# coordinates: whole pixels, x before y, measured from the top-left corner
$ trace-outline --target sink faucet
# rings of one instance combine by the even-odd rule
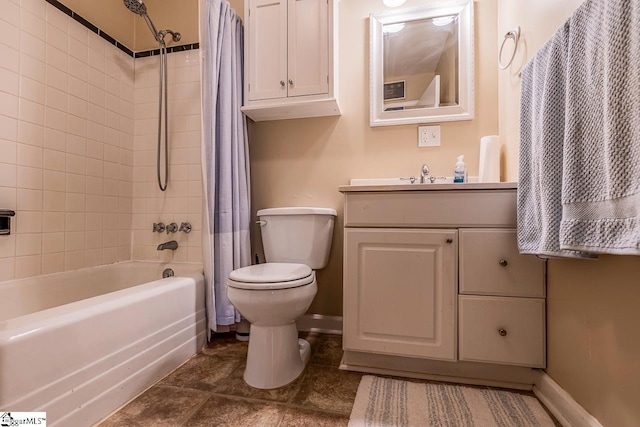
[[[161,251],[162,250],[167,250],[167,249],[171,250],[175,250],[178,248],[178,244],[177,241],[173,240],[168,242],[160,244],[157,248],[157,250]]]
[[[426,163],[422,165],[420,176],[420,183],[424,184],[424,182],[425,184],[430,171],[430,170],[427,164]]]

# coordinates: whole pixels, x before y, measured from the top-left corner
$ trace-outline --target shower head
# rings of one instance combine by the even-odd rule
[[[142,16],[147,14],[147,10],[145,4],[141,1],[143,0],[122,0],[124,1],[124,5],[132,12]]]
[[[167,34],[171,34],[174,42],[178,42],[181,38],[181,34],[177,32],[174,32],[168,29],[166,30],[157,31],[153,23],[147,13],[147,9],[144,3],[140,0],[123,0],[125,6],[132,12],[139,15],[144,18],[147,24],[155,39],[164,46],[164,39]]]

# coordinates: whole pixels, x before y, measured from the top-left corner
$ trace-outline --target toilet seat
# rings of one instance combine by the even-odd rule
[[[228,286],[239,289],[256,290],[272,290],[293,288],[307,285],[315,282],[315,274],[311,268],[305,264],[287,263],[265,263],[256,265],[245,267],[232,271],[227,282]]]

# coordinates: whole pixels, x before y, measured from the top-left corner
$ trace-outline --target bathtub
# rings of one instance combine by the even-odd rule
[[[201,264],[172,264],[149,262],[126,262],[117,264],[0,283],[0,411],[46,411],[48,426],[89,426],[99,421],[184,362],[203,348],[206,338],[204,277]],[[177,277],[162,279],[162,270],[171,267]]]

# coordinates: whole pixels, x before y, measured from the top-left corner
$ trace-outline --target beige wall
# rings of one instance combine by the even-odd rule
[[[350,178],[407,176],[418,175],[421,165],[427,162],[434,174],[452,176],[456,156],[464,152],[470,175],[478,175],[479,137],[496,133],[498,129],[497,110],[496,34],[497,22],[496,1],[484,0],[475,2],[475,15],[476,119],[469,121],[441,124],[442,147],[417,148],[417,125],[370,128],[369,123],[369,13],[385,10],[383,3],[366,0],[344,0],[339,3],[339,100],[342,116],[333,117],[252,123],[249,128],[252,181],[252,210],[281,206],[318,206],[334,208],[339,212],[328,268],[318,271],[319,291],[309,312],[342,316],[342,210],[343,198],[337,187],[348,183]],[[258,231],[254,226],[252,237],[254,247],[261,253],[261,244]],[[405,7],[421,6],[425,1],[409,0]]]
[[[0,61],[0,207],[16,210],[11,236],[0,236],[0,281],[104,264],[130,259],[133,149],[133,59],[43,1],[17,2],[4,1],[0,9],[0,22],[4,35],[0,41],[1,56]]]
[[[640,299],[640,261],[637,257],[605,256],[596,261],[570,260],[550,260],[548,266],[548,366],[547,373],[605,426],[636,426],[640,417],[640,335],[636,332],[640,321],[638,306]],[[517,56],[516,65],[511,71],[500,71],[500,133],[507,146],[508,178],[517,180],[517,162],[520,80],[517,74],[520,68],[558,28],[582,1],[529,0],[525,1],[499,0],[499,43],[503,34],[517,25],[522,27],[522,45]]]
[[[97,1],[77,0],[61,0],[62,3],[134,51],[143,51],[157,48],[158,46],[143,18],[130,12],[124,5],[122,0],[101,0]],[[167,45],[197,43],[199,39],[198,34],[198,0],[144,0],[149,15],[157,29],[170,29],[182,33],[182,40],[177,43],[170,42],[170,37],[166,38]],[[43,0],[30,0],[34,1],[45,1]]]

